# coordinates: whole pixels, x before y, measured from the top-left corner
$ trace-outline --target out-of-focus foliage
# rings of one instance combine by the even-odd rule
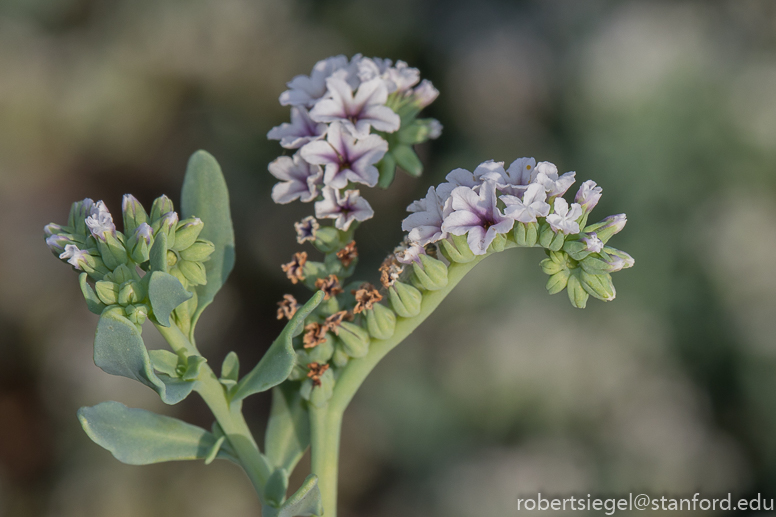
[[[217,363],[233,348],[246,368],[254,364],[283,326],[275,320],[275,303],[289,287],[279,266],[298,248],[290,222],[301,218],[307,207],[273,205],[266,166],[278,149],[264,134],[288,116],[276,100],[286,81],[328,55],[361,53],[406,60],[442,91],[430,114],[446,126],[442,138],[419,150],[427,170],[419,180],[400,174],[391,190],[367,194],[377,216],[359,231],[360,267],[374,269],[400,238],[404,207],[456,166],[471,168],[483,160],[535,156],[595,180],[606,192],[598,213],[628,213],[628,227],[616,244],[632,253],[639,266],[621,274],[616,302],[577,311],[544,292],[539,253],[513,251],[488,258],[418,332],[387,358],[357,397],[345,419],[341,481],[343,516],[511,516],[519,493],[621,493],[638,488],[656,493],[724,492],[776,494],[776,279],[772,265],[776,242],[776,4],[767,0],[648,2],[505,2],[248,0],[190,1],[9,0],[0,4],[0,400],[0,516],[68,516],[257,515],[259,511],[248,482],[233,465],[178,463],[136,468],[117,463],[80,431],[75,409],[109,399],[164,412],[210,429],[206,408],[197,402],[164,408],[153,393],[127,380],[106,375],[91,363],[92,331],[97,317],[85,310],[77,284],[44,247],[40,228],[66,215],[71,199],[102,199],[117,212],[122,193],[133,191],[144,204],[163,192],[177,192],[189,154],[202,147],[217,157],[230,185],[237,242],[237,269],[198,328],[198,343]],[[269,397],[246,401],[246,412],[259,430],[268,416]]]

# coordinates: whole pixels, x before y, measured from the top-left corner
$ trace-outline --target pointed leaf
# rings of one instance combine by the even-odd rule
[[[165,232],[158,232],[155,238],[149,253],[149,266],[151,271],[158,271],[166,273],[168,272],[167,259],[167,240]]]
[[[281,506],[286,497],[286,493],[288,489],[289,476],[287,471],[281,468],[275,470],[268,479],[264,489],[264,498],[267,504],[277,507]]]
[[[90,311],[96,314],[101,314],[106,306],[101,301],[91,286],[87,283],[88,273],[81,273],[79,276],[79,283],[88,308]]]
[[[311,474],[306,479],[298,491],[286,501],[276,513],[277,517],[318,516],[323,515],[323,508],[320,491],[317,482],[317,476]]]
[[[191,334],[202,311],[211,302],[226,280],[234,265],[234,234],[230,210],[228,189],[220,167],[214,157],[205,151],[200,150],[194,153],[189,160],[181,196],[181,210],[183,218],[198,217],[205,223],[199,238],[214,243],[215,250],[205,265],[207,276],[207,283],[196,287],[198,298],[198,306],[192,317]]]
[[[169,461],[203,459],[207,458],[217,441],[214,435],[201,428],[189,424],[177,419],[160,415],[141,409],[129,408],[118,402],[109,401],[101,403],[93,407],[81,407],[78,412],[78,418],[85,432],[96,443],[111,452],[115,458],[124,463],[134,465],[143,465]]]
[[[177,278],[170,274],[159,271],[150,272],[150,278],[148,282],[148,294],[152,309],[157,320],[163,327],[169,327],[170,323],[169,319],[172,312],[177,307],[192,297],[192,293],[186,290]]]
[[[292,339],[296,332],[303,327],[305,318],[318,306],[323,299],[324,293],[318,290],[304,306],[299,309],[280,334],[254,369],[241,379],[235,390],[233,400],[240,400],[250,395],[268,390],[286,380],[291,373],[295,364],[296,356],[292,343]]]
[[[265,437],[265,452],[270,463],[291,473],[310,443],[309,414],[297,387],[293,386],[288,382],[273,388],[271,412]]]
[[[185,398],[193,390],[194,382],[186,381],[161,373],[157,375],[153,369],[148,352],[136,326],[125,317],[112,312],[106,312],[101,316],[96,332],[94,344],[94,363],[107,373],[121,376],[136,380],[157,391],[163,401],[168,404],[176,404]]]

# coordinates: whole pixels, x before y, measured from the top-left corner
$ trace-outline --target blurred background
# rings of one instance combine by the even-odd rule
[[[281,328],[274,306],[286,291],[304,299],[305,289],[290,286],[278,266],[299,249],[290,223],[311,212],[311,204],[273,205],[267,164],[283,150],[264,135],[289,115],[276,101],[286,82],[329,55],[354,53],[405,60],[438,86],[441,97],[426,111],[446,127],[440,139],[419,149],[427,172],[417,180],[401,174],[390,190],[366,193],[378,215],[358,232],[362,277],[376,282],[378,264],[400,239],[404,207],[456,166],[472,169],[483,160],[535,156],[600,183],[605,194],[593,217],[628,212],[628,227],[611,242],[636,257],[636,268],[614,275],[619,295],[613,304],[592,300],[585,311],[573,310],[564,294],[550,298],[544,289],[540,250],[512,250],[476,269],[429,320],[377,368],[355,399],[344,421],[341,484],[343,517],[497,517],[514,515],[518,496],[542,494],[724,494],[776,496],[776,93],[776,3],[769,1],[463,1],[249,0],[1,0],[0,10],[0,517],[257,516],[261,511],[246,477],[232,464],[173,463],[144,467],[123,466],[85,436],[75,416],[76,408],[109,399],[169,414],[209,428],[212,418],[197,396],[167,408],[151,390],[95,368],[90,357],[96,317],[85,309],[74,272],[54,258],[43,243],[43,224],[66,221],[70,202],[87,197],[102,199],[118,215],[122,193],[131,192],[147,205],[164,192],[177,201],[188,155],[202,147],[218,158],[230,185],[237,240],[237,268],[203,320],[198,341],[213,365],[234,349],[244,365],[254,364]],[[258,395],[245,404],[250,423],[261,438],[270,400]],[[161,346],[150,327],[144,335],[150,346]]]

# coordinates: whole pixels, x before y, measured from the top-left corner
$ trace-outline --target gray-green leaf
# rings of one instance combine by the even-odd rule
[[[115,458],[124,463],[134,465],[144,465],[168,461],[205,459],[213,449],[217,441],[214,435],[201,428],[189,424],[177,419],[156,414],[145,410],[129,408],[118,402],[109,401],[101,403],[93,407],[81,407],[78,412],[78,418],[85,432],[96,443],[111,452]]]
[[[198,298],[198,306],[192,317],[190,338],[193,334],[195,325],[204,308],[211,303],[226,280],[234,265],[235,256],[234,247],[235,239],[230,210],[228,189],[220,167],[214,157],[205,151],[200,150],[194,153],[189,160],[181,195],[181,210],[183,218],[198,217],[204,222],[204,227],[198,238],[213,242],[215,250],[205,265],[207,275],[207,283],[196,287]]]
[[[157,320],[162,326],[166,327],[170,326],[169,318],[173,310],[193,296],[192,293],[186,290],[177,278],[170,274],[159,271],[152,271],[148,283],[148,294],[152,309]]]
[[[265,437],[265,454],[273,465],[291,473],[310,443],[309,416],[306,406],[297,387],[286,382],[273,389],[271,411]]]
[[[279,384],[288,378],[292,371],[295,364],[296,356],[292,343],[292,339],[296,332],[302,328],[305,318],[320,304],[325,294],[321,291],[317,291],[305,305],[299,309],[270,347],[258,364],[238,383],[232,400],[238,401],[250,395],[265,391]]]
[[[319,488],[317,484],[317,476],[312,474],[307,477],[305,481],[297,492],[292,495],[280,508],[274,508],[267,505],[263,505],[262,512],[263,517],[281,517],[318,516],[323,515],[323,507]]]
[[[137,327],[125,317],[112,312],[106,312],[100,318],[95,336],[94,347],[94,363],[107,373],[125,377],[136,380],[157,391],[164,403],[171,404],[176,404],[185,398],[193,390],[194,381],[186,381],[163,374],[158,375],[154,372],[148,352]]]

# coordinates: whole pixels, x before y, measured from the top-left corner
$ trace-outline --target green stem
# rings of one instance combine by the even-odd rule
[[[398,318],[393,336],[385,340],[371,339],[369,352],[365,357],[351,360],[337,379],[333,395],[325,409],[311,408],[311,426],[312,472],[318,476],[326,517],[336,517],[338,455],[341,424],[343,414],[353,397],[368,375],[382,358],[417,328],[440,304],[470,270],[488,255],[483,255],[468,263],[452,263],[448,269],[448,284],[440,290],[424,292],[419,315],[412,318]]]
[[[263,502],[263,488],[271,473],[270,465],[262,455],[242,414],[241,403],[230,403],[225,390],[210,367],[205,363],[201,368],[195,389],[209,407],[238,457],[243,467],[251,481],[259,497]],[[197,350],[174,323],[167,327],[156,324],[158,330],[177,354],[183,352],[200,355]]]

